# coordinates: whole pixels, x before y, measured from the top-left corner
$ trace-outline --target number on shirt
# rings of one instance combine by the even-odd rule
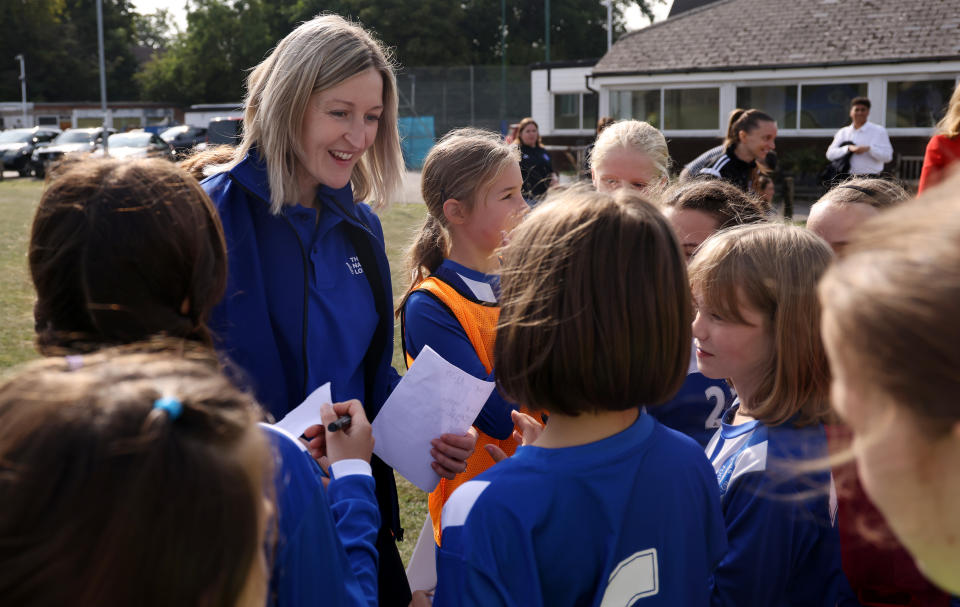
[[[711,386],[705,390],[705,395],[707,399],[715,402],[714,406],[707,418],[705,424],[705,429],[712,429],[719,428],[721,424],[720,419],[724,409],[725,403],[726,405],[724,391],[719,386]]]
[[[633,554],[622,561],[616,566],[610,576],[601,602],[600,607],[629,607],[637,603],[640,599],[658,594],[659,590],[657,552],[655,548],[650,548]]]

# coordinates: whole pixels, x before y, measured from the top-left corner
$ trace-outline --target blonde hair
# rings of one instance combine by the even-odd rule
[[[916,201],[890,210],[862,224],[836,264],[828,271],[819,288],[820,301],[843,340],[839,347],[845,358],[856,359],[855,366],[862,379],[917,416],[927,430],[936,436],[946,434],[960,419],[960,409],[956,403],[956,395],[960,390],[958,343],[960,339],[960,325],[956,313],[960,292],[960,176],[956,176],[926,193]]]
[[[494,349],[497,383],[507,398],[530,407],[574,416],[583,411],[623,410],[643,404],[656,405],[670,398],[681,387],[689,362],[691,304],[684,258],[669,223],[656,208],[631,189],[621,189],[612,194],[600,193],[583,184],[549,194],[514,232],[503,253],[501,312]]]
[[[908,199],[909,195],[901,185],[888,180],[876,178],[863,178],[853,177],[833,187],[814,204],[818,204],[827,201],[840,204],[866,204],[879,210],[885,209],[896,205]]]
[[[472,212],[476,204],[510,163],[519,164],[519,150],[517,146],[506,144],[497,133],[474,128],[462,128],[449,132],[434,146],[426,157],[422,171],[421,192],[429,214],[406,255],[406,270],[412,281],[397,309],[398,315],[408,296],[425,277],[435,271],[448,253],[450,241],[444,209],[444,202],[452,197]]]
[[[392,63],[387,50],[362,27],[335,15],[322,15],[300,25],[284,38],[263,62],[256,66],[248,77],[243,139],[236,151],[233,164],[239,163],[254,148],[266,163],[271,197],[271,213],[279,213],[283,205],[298,200],[299,188],[297,177],[298,160],[303,154],[300,138],[303,119],[311,95],[338,85],[348,79],[369,69],[379,71],[383,81],[383,110],[375,140],[370,150],[363,154],[353,170],[351,180],[355,201],[371,198],[380,206],[385,205],[400,185],[403,164],[398,129],[398,106],[396,82]]]
[[[825,421],[828,413],[829,370],[820,334],[820,311],[815,288],[830,262],[832,254],[827,244],[814,234],[796,226],[762,223],[740,226],[719,232],[705,241],[689,266],[691,290],[711,308],[732,322],[746,322],[741,313],[741,303],[753,307],[768,319],[773,345],[773,355],[751,402],[750,415],[768,425],[778,425],[792,419],[797,427]]]
[[[960,136],[960,84],[958,84],[950,98],[945,116],[936,124],[936,133],[951,138]]]
[[[591,164],[597,171],[603,163],[606,156],[616,149],[636,150],[647,156],[653,164],[659,178],[664,180],[668,177],[671,162],[666,140],[660,131],[648,123],[635,120],[623,120],[606,127],[600,134],[591,153]]]

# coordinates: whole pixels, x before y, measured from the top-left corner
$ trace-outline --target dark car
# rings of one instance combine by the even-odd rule
[[[104,129],[100,127],[94,128],[79,128],[69,129],[63,132],[47,145],[35,149],[31,157],[31,164],[35,175],[39,178],[43,178],[49,166],[61,160],[68,154],[83,153],[90,153],[102,145]],[[106,131],[112,135],[116,130],[111,128]]]
[[[206,141],[207,128],[185,125],[178,125],[180,126],[170,127],[159,134],[161,138],[172,145],[177,153],[181,155],[191,149],[199,143]]]
[[[241,118],[214,118],[209,122],[207,132],[207,145],[214,145],[225,144],[232,145],[238,145],[242,136],[243,123]]]
[[[29,175],[31,168],[31,156],[37,145],[50,141],[61,133],[60,129],[51,127],[35,127],[31,128],[24,128],[12,129],[0,132],[0,156],[2,156],[2,170],[14,169],[22,176]]]

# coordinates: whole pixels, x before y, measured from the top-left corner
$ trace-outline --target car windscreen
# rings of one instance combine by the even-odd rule
[[[96,132],[68,130],[62,133],[55,139],[53,143],[58,144],[85,143],[91,141],[95,136]]]
[[[242,123],[240,120],[223,120],[219,121],[211,121],[207,133],[209,144],[227,144],[236,145],[240,142]]]
[[[110,136],[108,142],[110,147],[147,147],[150,143],[151,137],[151,133],[123,133]]]
[[[7,130],[9,131],[0,132],[0,143],[24,143],[29,142],[34,138],[34,133],[29,130],[25,131],[17,130]]]

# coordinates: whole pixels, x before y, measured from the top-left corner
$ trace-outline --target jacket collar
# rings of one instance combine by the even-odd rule
[[[269,180],[265,161],[261,157],[256,148],[251,148],[246,157],[229,172],[231,177],[247,190],[254,194],[269,206],[270,200]],[[323,205],[352,223],[360,225],[353,197],[352,187],[350,183],[342,188],[334,189],[322,184],[317,189],[317,195]]]

